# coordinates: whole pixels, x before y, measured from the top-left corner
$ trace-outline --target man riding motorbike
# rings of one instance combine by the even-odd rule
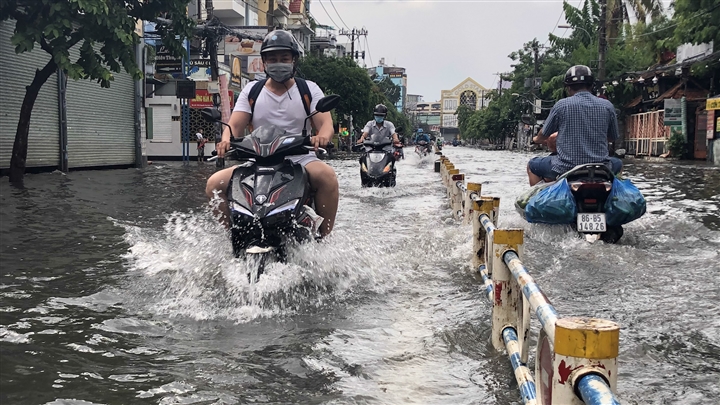
[[[417,146],[416,147],[416,153],[421,153],[424,148],[428,154],[431,153],[431,145],[430,147],[431,140],[429,136],[420,129],[419,128],[417,133],[415,141]]]
[[[368,121],[363,130],[362,136],[360,138],[357,142],[358,144],[362,144],[366,138],[373,134],[378,133],[392,139],[394,146],[398,147],[401,145],[393,123],[389,121],[385,120],[388,110],[386,106],[382,104],[377,104],[374,109],[374,120]]]
[[[530,160],[527,166],[527,171],[530,185],[533,186],[542,180],[553,181],[559,176],[580,164],[595,163],[603,163],[617,174],[622,170],[622,161],[609,155],[608,143],[618,138],[618,125],[614,106],[607,100],[596,97],[591,92],[594,80],[590,67],[582,65],[572,66],[566,73],[564,83],[568,96],[554,105],[543,125],[542,129],[533,139],[533,143],[546,144],[552,149],[556,147],[557,153],[546,157],[536,157]]]
[[[258,81],[251,82],[241,92],[228,124],[236,136],[243,134],[250,123],[255,128],[272,125],[293,134],[301,134],[307,115],[305,102],[294,77],[300,52],[297,42],[289,32],[281,30],[271,31],[264,39],[260,51],[268,79],[255,99],[250,101],[250,93]],[[338,181],[333,169],[325,163],[319,160],[314,151],[307,154],[286,157],[306,169],[315,198],[315,211],[324,219],[319,230],[321,237],[330,233],[333,227],[338,205],[339,193]],[[207,180],[206,195],[212,200],[216,195],[221,199],[216,209],[223,223],[229,227],[230,223],[227,201],[227,189],[235,166],[218,171]],[[315,114],[311,119],[311,125],[318,131],[311,141],[315,148],[324,147],[330,143],[334,133],[330,112]],[[315,82],[305,81],[312,97],[308,110],[313,111],[317,102],[325,95]],[[226,127],[222,134],[222,140],[217,146],[218,157],[222,158],[230,147],[230,130]]]

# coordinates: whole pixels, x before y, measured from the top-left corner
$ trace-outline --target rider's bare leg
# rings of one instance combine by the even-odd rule
[[[321,161],[314,161],[307,164],[305,168],[308,174],[311,186],[315,194],[315,209],[318,215],[324,218],[319,231],[322,236],[326,236],[332,231],[338,207],[339,189],[337,177],[333,169],[328,165]]]
[[[530,169],[529,165],[528,163],[527,172],[530,186],[533,186],[541,181],[542,179],[541,177],[533,173]]]
[[[210,199],[214,214],[227,229],[229,229],[231,225],[227,201],[227,190],[234,168],[233,166],[219,171],[215,173],[208,179],[205,192],[209,199]],[[213,200],[217,197],[217,201]]]

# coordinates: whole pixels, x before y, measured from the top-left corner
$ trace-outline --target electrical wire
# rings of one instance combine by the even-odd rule
[[[334,25],[336,27],[340,27],[332,18],[326,9],[324,5],[320,0],[319,3],[325,12],[326,14]]]
[[[346,24],[337,10],[332,0],[329,0],[333,8],[343,24],[349,31],[350,29],[347,24]],[[318,0],[319,3],[322,3],[322,0]]]
[[[367,36],[364,36],[365,43],[369,58],[372,66],[374,66],[374,64],[370,51],[369,44],[367,38]]]

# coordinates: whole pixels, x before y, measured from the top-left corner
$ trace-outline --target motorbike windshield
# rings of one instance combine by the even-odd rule
[[[374,144],[380,144],[378,145],[386,144],[390,144],[392,140],[385,135],[380,133],[372,133],[374,134],[370,134],[368,141],[373,143]]]
[[[287,135],[287,132],[275,126],[272,125],[270,126],[259,127],[253,131],[249,136],[253,138],[260,144],[270,144],[276,139],[283,136]]]

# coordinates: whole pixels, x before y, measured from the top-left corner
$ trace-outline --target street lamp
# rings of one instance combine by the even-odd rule
[[[592,37],[588,31],[583,28],[579,27],[573,27],[569,25],[558,25],[558,28],[571,29],[578,29],[582,30],[585,34],[587,34],[590,41],[591,43],[592,41]]]

